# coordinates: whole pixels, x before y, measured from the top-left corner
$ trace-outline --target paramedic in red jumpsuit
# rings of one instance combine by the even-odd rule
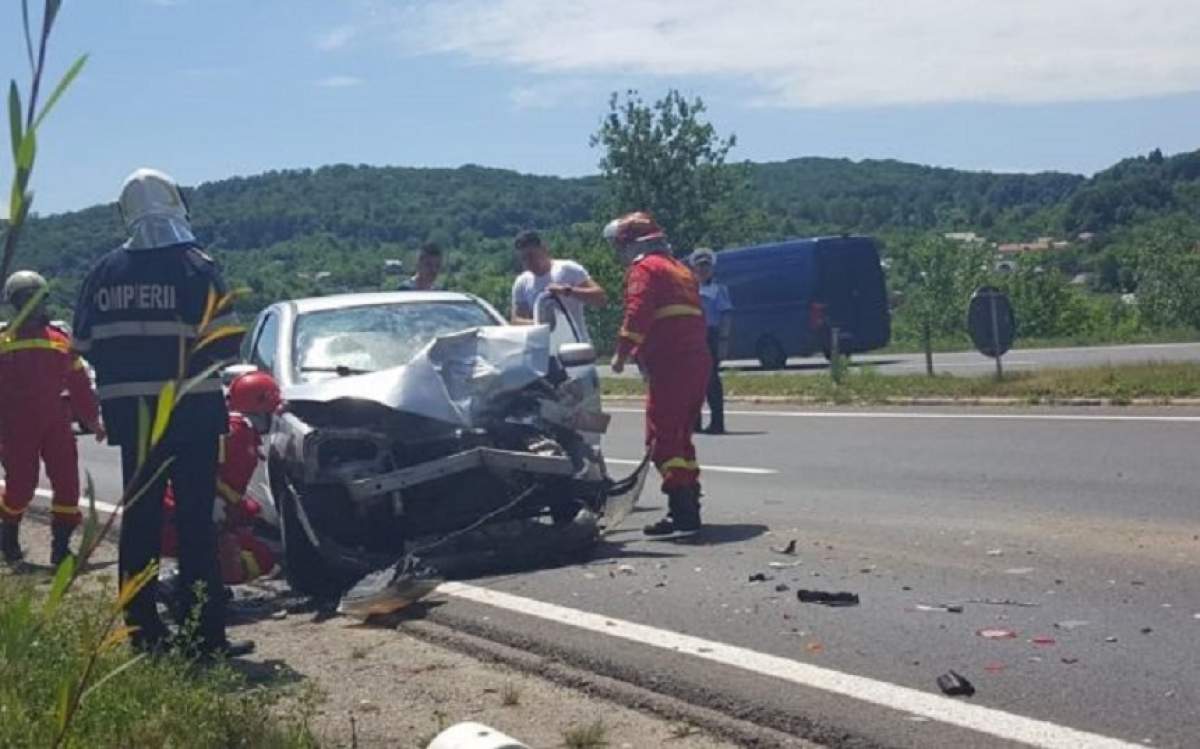
[[[19,542],[20,521],[38,486],[40,462],[44,462],[53,493],[51,508],[52,543],[50,561],[56,568],[70,553],[70,538],[80,521],[78,457],[72,425],[72,410],[101,442],[106,436],[99,420],[98,402],[82,360],[71,351],[69,335],[50,324],[43,304],[32,300],[48,288],[46,280],[33,271],[17,271],[5,282],[5,300],[19,313],[32,304],[19,328],[0,335],[0,426],[5,474],[4,496],[0,499],[1,543],[4,560],[14,564],[24,557]],[[69,405],[63,401],[64,389],[69,395]]]
[[[646,421],[646,443],[651,449],[653,461],[662,476],[662,490],[668,497],[669,515],[644,529],[645,534],[654,536],[697,532],[701,527],[699,468],[691,435],[706,395],[711,362],[697,283],[689,268],[674,258],[664,233],[649,214],[636,212],[611,221],[603,232],[627,267],[624,318],[611,368],[619,375],[629,357],[635,359],[647,380]]]
[[[261,436],[269,427],[271,415],[282,405],[280,389],[272,376],[262,372],[252,372],[240,376],[230,384],[228,402],[229,407],[228,434],[222,438],[217,482],[218,504],[223,516],[217,528],[218,559],[222,580],[227,585],[243,584],[269,572],[275,565],[275,557],[270,547],[253,533],[254,523],[261,511],[258,501],[244,494],[260,459]],[[178,557],[178,544],[174,494],[169,486],[164,498],[163,556]]]

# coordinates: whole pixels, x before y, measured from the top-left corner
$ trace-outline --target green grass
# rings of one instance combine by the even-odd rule
[[[569,749],[598,749],[609,745],[608,738],[608,729],[600,720],[583,726],[573,727],[563,732],[563,745]]]
[[[307,725],[315,706],[302,695],[292,701],[288,716],[279,716],[278,703],[286,695],[283,691],[249,687],[245,679],[225,664],[203,669],[175,655],[132,662],[132,653],[123,645],[108,650],[98,659],[93,691],[86,694],[64,745],[70,747],[265,747],[275,749],[318,746]],[[58,728],[59,686],[82,673],[97,632],[101,630],[114,594],[75,592],[51,615],[44,616],[41,606],[42,593],[34,587],[35,579],[13,575],[0,578],[0,747],[52,747]]]
[[[952,397],[956,398],[1009,397],[1032,401],[1073,398],[1103,398],[1121,402],[1137,398],[1158,399],[1200,397],[1200,365],[1188,363],[1149,363],[1144,364],[1065,369],[1050,369],[1006,374],[1003,381],[997,383],[991,376],[968,376],[939,375],[929,377],[922,374],[882,375],[870,367],[852,367],[841,385],[835,385],[828,374],[804,374],[786,373],[755,375],[732,373],[722,376],[727,396],[780,397],[843,403],[881,403],[890,399],[910,397]],[[604,378],[603,394],[615,396],[642,396],[645,386],[640,379]]]

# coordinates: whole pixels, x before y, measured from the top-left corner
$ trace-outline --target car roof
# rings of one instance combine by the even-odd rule
[[[291,300],[286,303],[292,305],[297,314],[303,314],[350,307],[412,303],[465,302],[478,303],[477,298],[469,294],[458,292],[434,291],[398,291],[394,292],[375,292],[340,294]]]

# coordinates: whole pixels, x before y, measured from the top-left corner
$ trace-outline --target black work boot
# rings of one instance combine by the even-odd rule
[[[699,531],[701,527],[700,503],[701,487],[697,484],[686,488],[678,490],[677,508],[672,513],[676,533],[694,533]]]
[[[699,531],[701,526],[699,497],[701,487],[695,486],[677,489],[668,491],[668,515],[660,521],[644,527],[644,534],[648,536],[663,536],[675,534],[690,534]]]
[[[675,522],[674,518],[679,507],[678,491],[668,491],[668,512],[666,516],[655,523],[644,526],[643,533],[648,536],[664,536],[673,534],[676,530]]]
[[[73,554],[70,548],[70,540],[74,529],[69,527],[55,526],[52,529],[52,541],[50,561],[51,567],[56,568],[69,556]]]
[[[19,543],[19,523],[11,522],[5,522],[0,525],[0,546],[5,562],[12,564],[22,561],[24,555]]]

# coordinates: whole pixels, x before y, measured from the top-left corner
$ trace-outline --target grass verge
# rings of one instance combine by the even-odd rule
[[[722,377],[726,395],[780,397],[843,403],[857,402],[878,403],[905,397],[936,397],[959,398],[1007,397],[1033,401],[1053,399],[1102,398],[1124,403],[1136,398],[1163,399],[1200,397],[1200,365],[1189,363],[1147,363],[1143,364],[1064,369],[1052,369],[1006,374],[1003,381],[997,382],[991,377],[940,375],[882,375],[870,367],[853,367],[839,386],[826,374],[805,374],[785,373],[756,375],[729,373]],[[631,378],[605,378],[602,383],[604,394],[614,396],[640,396],[645,393],[642,380]]]
[[[253,688],[226,664],[202,669],[178,656],[136,659],[125,646],[106,649],[97,661],[93,688],[85,694],[63,747],[169,746],[174,747],[262,747],[284,749],[319,746],[307,725],[315,706],[301,694],[282,718],[275,705],[289,693],[276,689]],[[52,747],[59,729],[62,704],[61,685],[84,670],[97,631],[102,628],[116,593],[76,592],[50,614],[40,606],[45,594],[37,588],[35,578],[13,575],[0,578],[0,747]]]

